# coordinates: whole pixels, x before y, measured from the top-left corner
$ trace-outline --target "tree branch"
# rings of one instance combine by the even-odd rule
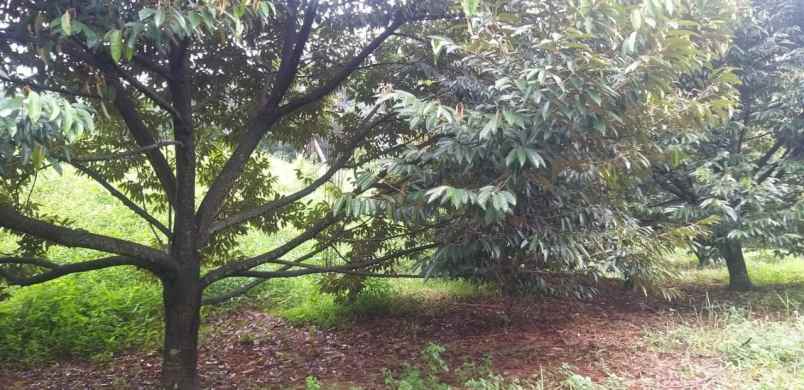
[[[217,296],[202,299],[202,305],[214,305],[222,303],[228,300],[244,294],[260,284],[268,280],[267,278],[262,278],[253,281],[247,284]],[[321,246],[314,250],[313,250],[293,261],[293,263],[301,263],[321,252],[332,244],[332,241],[329,244]],[[285,266],[280,268],[281,271],[287,270],[291,268],[291,266]]]
[[[324,268],[301,263],[314,255],[322,251],[326,246],[309,253],[293,261],[280,261],[282,260],[268,261],[272,263],[285,265],[276,271],[245,271],[233,276],[254,277],[255,279],[244,285],[222,294],[216,296],[203,299],[202,305],[215,305],[244,294],[256,287],[272,278],[289,277],[320,273],[337,273],[353,275],[376,277],[409,278],[424,278],[420,275],[400,274],[388,274],[367,272],[351,270],[340,267]],[[435,247],[435,244],[413,248],[389,255],[375,261],[354,266],[358,268],[370,267],[398,257],[410,254]],[[294,267],[299,267],[304,268],[299,270],[290,270]]]
[[[19,85],[26,86],[38,92],[47,91],[56,93],[68,96],[89,98],[92,99],[100,99],[98,95],[84,93],[40,84],[27,80],[8,77],[0,75],[0,79],[15,85]]]
[[[359,126],[350,143],[341,149],[340,155],[323,175],[316,179],[307,186],[293,193],[250,210],[239,213],[211,225],[209,229],[209,236],[228,227],[242,223],[262,215],[277,211],[310,194],[319,187],[324,184],[336,173],[346,165],[351,158],[352,151],[359,146],[370,131],[387,116],[371,122],[371,119],[382,105],[376,105],[369,113],[361,126]]]
[[[434,243],[419,246],[395,252],[364,263],[343,265],[334,267],[323,267],[300,263],[289,262],[276,259],[274,260],[267,260],[263,263],[268,263],[279,264],[303,269],[281,271],[243,271],[235,273],[233,276],[240,276],[268,278],[277,277],[289,277],[320,273],[336,273],[372,276],[399,277],[411,277],[411,275],[397,274],[381,274],[362,271],[356,271],[362,269],[366,269],[383,264],[392,260],[429,249],[435,248],[439,245]]]
[[[158,106],[170,114],[174,119],[182,120],[181,116],[174,106],[156,92],[144,85],[132,75],[126,72],[117,65],[113,63],[113,67],[118,75],[137,90],[154,102]]]
[[[762,168],[764,168],[769,161],[773,156],[784,144],[784,140],[780,138],[776,140],[776,141],[766,153],[755,162],[756,167],[754,173],[755,176]]]
[[[311,226],[299,235],[280,246],[266,253],[253,257],[229,263],[209,272],[202,278],[202,286],[205,287],[212,283],[221,279],[250,269],[265,263],[271,260],[275,260],[279,258],[305,242],[313,238],[330,226],[338,222],[339,218],[332,216],[328,216]]]
[[[223,204],[225,198],[254,150],[267,131],[284,116],[297,110],[329,94],[351,75],[391,34],[403,24],[404,20],[400,17],[394,21],[385,31],[374,38],[368,45],[328,82],[301,98],[293,101],[281,107],[273,107],[280,102],[274,98],[269,99],[266,109],[254,117],[232,155],[226,163],[206,194],[199,209],[199,219],[201,227],[207,227],[211,225]],[[303,50],[303,45],[297,45],[296,50]],[[277,76],[277,80],[281,80],[281,69]]]
[[[281,112],[286,113],[295,111],[309,104],[319,100],[333,91],[351,75],[354,71],[358,69],[363,62],[389,37],[400,27],[404,24],[405,20],[401,17],[394,20],[382,33],[377,36],[356,56],[339,71],[335,75],[332,79],[305,95],[288,103],[280,108]]]
[[[122,160],[133,159],[139,157],[146,152],[155,149],[171,145],[180,145],[181,143],[177,141],[159,141],[159,142],[130,151],[107,155],[86,156],[72,157],[68,160],[64,159],[70,162],[96,162],[101,161]]]
[[[117,266],[126,265],[131,265],[140,267],[150,269],[149,264],[141,260],[122,256],[112,256],[99,259],[75,263],[61,265],[42,259],[20,258],[5,257],[0,259],[0,264],[28,264],[46,267],[49,271],[26,278],[17,277],[7,271],[0,269],[0,278],[4,279],[13,285],[26,286],[42,283],[66,275]]]
[[[201,238],[203,243],[208,237],[205,233],[218,214],[231,187],[242,172],[243,168],[256,147],[269,129],[283,117],[279,112],[278,107],[295,78],[298,69],[300,58],[304,51],[317,10],[317,0],[312,1],[306,8],[302,27],[300,31],[296,33],[296,13],[298,4],[296,0],[288,1],[288,19],[286,27],[286,37],[284,41],[280,66],[274,79],[274,86],[270,94],[260,108],[249,120],[245,131],[238,141],[237,147],[225,164],[205,195],[198,210],[198,218],[201,234],[206,236]]]
[[[0,227],[32,235],[64,246],[85,248],[146,260],[150,267],[155,270],[170,269],[175,269],[175,265],[167,254],[149,247],[128,241],[92,233],[85,231],[55,225],[25,216],[8,206],[0,206]]]
[[[93,170],[75,161],[70,161],[70,164],[94,180],[108,191],[113,196],[119,200],[127,207],[163,233],[166,237],[170,238],[172,234],[170,230],[158,220],[152,216],[113,186],[99,174]]]
[[[254,288],[265,282],[270,279],[264,278],[257,278],[248,283],[244,285],[221,294],[216,296],[204,298],[202,300],[202,305],[217,305],[225,302],[229,300],[237,297],[243,295]]]
[[[140,117],[135,108],[135,104],[127,94],[118,80],[111,78],[107,80],[115,90],[115,95],[114,104],[124,121],[132,136],[141,148],[146,148],[158,143]],[[144,151],[153,168],[155,173],[161,184],[168,200],[173,205],[175,205],[176,179],[168,162],[165,157],[157,148],[152,148]]]
[[[167,69],[159,64],[144,56],[139,54],[135,54],[133,58],[133,62],[139,65],[143,68],[151,71],[159,75],[169,81],[171,77]]]

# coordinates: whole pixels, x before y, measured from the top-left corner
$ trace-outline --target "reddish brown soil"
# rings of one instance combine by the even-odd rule
[[[436,302],[419,311],[402,315],[355,319],[354,323],[341,329],[321,330],[310,327],[294,327],[261,312],[247,308],[212,318],[202,343],[199,365],[204,388],[227,389],[259,388],[280,389],[297,387],[311,374],[325,383],[362,386],[366,389],[382,388],[384,367],[398,373],[405,362],[415,362],[425,345],[435,341],[449,350],[445,356],[452,367],[458,368],[467,360],[480,362],[488,355],[496,371],[509,375],[527,377],[553,372],[564,363],[570,364],[576,372],[601,380],[611,373],[627,379],[633,388],[704,388],[710,377],[682,374],[681,361],[688,362],[691,357],[676,353],[660,353],[649,349],[642,337],[646,329],[662,329],[685,309],[657,301],[649,301],[637,294],[609,286],[598,298],[587,301],[553,298],[517,302],[510,318],[506,315],[504,302],[495,298]],[[80,361],[71,361],[25,370],[0,369],[0,389],[154,388],[158,382],[159,353],[132,352],[116,356],[110,363],[96,364]],[[709,375],[722,369],[713,358],[693,357],[697,366],[706,368]]]

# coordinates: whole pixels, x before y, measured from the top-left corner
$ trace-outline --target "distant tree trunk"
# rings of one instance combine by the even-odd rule
[[[729,274],[729,288],[735,290],[750,290],[753,286],[749,277],[744,257],[742,245],[739,240],[727,239],[720,246],[720,252],[726,262]]]
[[[197,262],[189,262],[194,269],[181,270],[177,277],[169,280],[163,280],[163,298],[165,314],[165,325],[162,370],[162,384],[164,389],[189,390],[195,390],[201,388],[197,368],[198,354],[197,350],[200,319],[201,293],[198,267],[192,264]]]

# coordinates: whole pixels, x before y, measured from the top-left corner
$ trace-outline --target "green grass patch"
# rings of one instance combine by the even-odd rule
[[[305,276],[293,278],[271,280],[256,288],[246,297],[237,299],[225,306],[224,311],[241,304],[258,305],[265,311],[299,325],[313,325],[325,328],[347,324],[356,319],[368,316],[403,315],[430,308],[434,302],[444,299],[459,299],[494,293],[490,287],[462,280],[422,279],[409,279],[393,280],[382,278],[369,278],[366,287],[353,302],[339,301],[335,295],[321,292],[318,286],[322,276]],[[245,281],[232,279],[224,284],[218,284],[210,294],[237,286]]]
[[[776,257],[770,252],[764,251],[746,252],[746,261],[749,275],[753,283],[758,286],[781,285],[804,284],[804,258],[791,256],[783,257]],[[697,261],[687,256],[677,256],[672,260],[682,274],[682,280],[689,284],[712,285],[721,285],[728,284],[728,274],[725,264],[719,263],[699,269],[697,265]]]
[[[70,275],[47,283],[14,291],[9,299],[0,304],[0,361],[28,364],[50,359],[74,356],[102,358],[129,347],[155,346],[159,340],[161,327],[161,297],[159,285],[144,280],[145,276],[132,269],[118,268],[83,274]]]
[[[781,319],[773,319],[756,315],[743,307],[735,306],[722,307],[711,304],[698,311],[692,320],[687,319],[679,323],[670,325],[665,330],[651,332],[647,337],[654,347],[662,351],[682,351],[687,356],[703,356],[714,357],[727,372],[717,375],[717,380],[731,387],[745,389],[795,389],[804,388],[804,318],[796,311],[792,311]]]

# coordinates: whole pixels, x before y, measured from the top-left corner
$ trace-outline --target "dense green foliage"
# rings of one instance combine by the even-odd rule
[[[721,56],[728,45],[727,23],[734,14],[730,2],[654,1],[631,5],[615,1],[568,3],[510,3],[470,18],[469,34],[455,39],[435,37],[434,53],[444,52],[452,72],[463,72],[455,79],[450,73],[435,81],[440,85],[435,97],[400,90],[384,96],[412,128],[423,128],[430,137],[380,165],[372,174],[384,176],[388,186],[367,199],[368,210],[380,209],[397,218],[428,221],[440,250],[423,264],[426,273],[482,277],[499,281],[503,289],[514,289],[521,283],[547,288],[543,275],[582,272],[595,276],[618,275],[643,286],[664,276],[656,261],[673,246],[702,227],[691,225],[657,232],[630,214],[628,195],[654,162],[669,153],[653,140],[677,135],[678,127],[690,130],[722,122],[732,113],[735,78],[727,68],[711,68],[708,62]],[[675,80],[705,70],[709,73],[702,86],[704,93],[688,94]]]
[[[101,271],[97,273],[70,276],[38,288],[16,290],[7,301],[0,304],[0,360],[9,363],[27,363],[52,360],[56,358],[106,356],[128,347],[154,346],[159,339],[160,299],[158,288],[153,282],[131,280],[131,270],[122,269]]]

